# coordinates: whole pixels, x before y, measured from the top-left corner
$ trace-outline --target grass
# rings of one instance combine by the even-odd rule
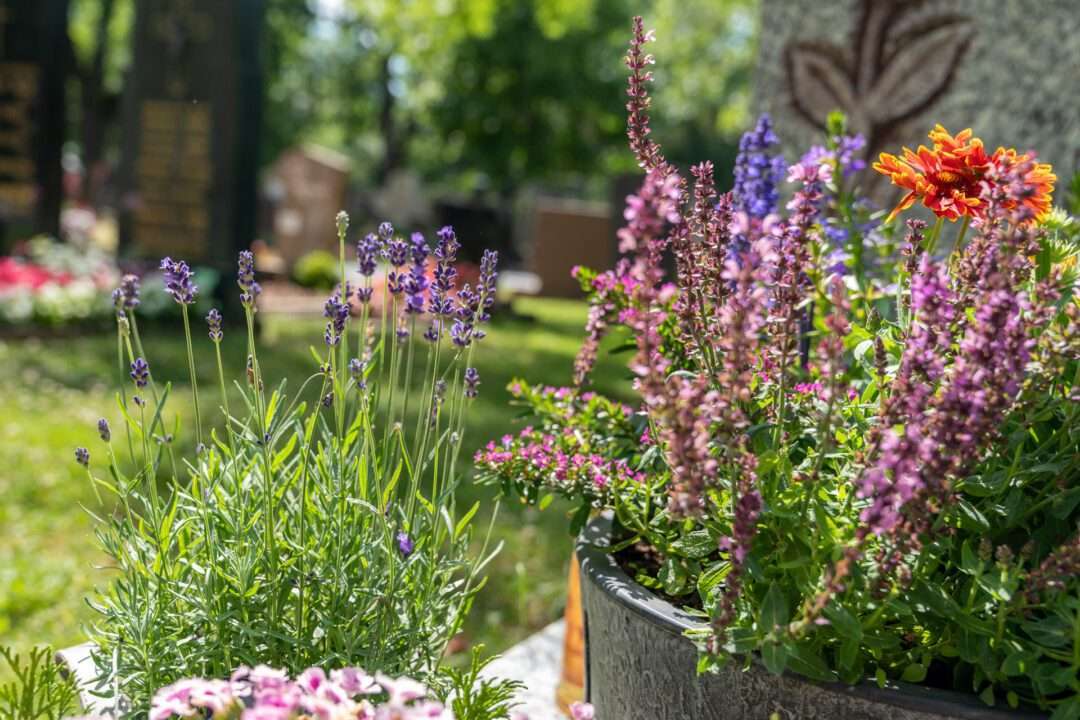
[[[106,558],[97,550],[89,510],[97,510],[84,471],[72,460],[75,446],[98,447],[95,421],[104,415],[120,426],[114,397],[117,373],[113,335],[0,342],[0,528],[0,645],[13,645],[18,651],[43,642],[59,648],[86,640],[84,628],[94,615],[83,599],[107,578]],[[483,642],[490,652],[501,651],[559,616],[565,597],[565,581],[571,547],[564,508],[554,504],[545,511],[504,503],[495,521],[494,536],[506,546],[489,568],[489,580],[470,615],[464,639],[469,643]],[[572,301],[518,299],[511,312],[498,315],[475,357],[484,384],[470,415],[463,455],[469,458],[478,446],[516,428],[518,410],[509,405],[505,387],[514,376],[556,385],[567,384],[585,320],[586,305]],[[259,356],[269,381],[288,377],[293,388],[314,369],[308,346],[321,343],[321,320],[268,317],[265,323]],[[156,377],[175,382],[170,406],[190,428],[191,408],[182,331],[163,328],[144,331],[144,342]],[[199,370],[205,425],[219,404],[209,342],[201,332],[196,353],[204,358]],[[621,394],[627,391],[625,368],[618,359],[604,354],[595,374],[599,390]],[[240,331],[227,332],[223,350],[226,362],[238,376],[246,356]],[[494,505],[494,489],[466,483],[461,493],[461,502],[480,500],[488,518]]]

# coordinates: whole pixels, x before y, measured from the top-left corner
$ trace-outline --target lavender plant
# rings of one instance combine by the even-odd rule
[[[93,627],[100,691],[123,714],[146,714],[153,691],[188,675],[225,679],[239,665],[269,664],[295,673],[313,665],[362,665],[374,671],[431,678],[483,582],[481,571],[493,552],[472,526],[477,505],[462,512],[454,498],[460,479],[456,467],[471,401],[480,380],[471,363],[495,290],[496,258],[487,255],[479,288],[456,287],[454,263],[459,241],[450,227],[439,230],[434,253],[439,262],[430,288],[425,271],[428,244],[416,233],[407,246],[387,222],[357,243],[359,288],[351,286],[345,257],[349,218],[343,212],[337,219],[340,284],[326,303],[326,328],[312,374],[296,385],[264,376],[254,327],[260,291],[251,252],[240,253],[237,275],[247,343],[247,363],[233,382],[220,349],[227,328],[216,308],[207,315],[207,339],[197,338],[189,308],[199,292],[184,261],[163,260],[167,291],[182,311],[195,416],[193,457],[178,457],[175,440],[184,429],[166,419],[172,383],[155,375],[137,325],[138,285],[124,281],[116,295],[119,424],[99,420],[100,449],[76,451],[95,488],[114,498],[116,511],[99,518],[97,537],[113,566],[106,584],[89,602],[98,615]],[[212,428],[201,423],[198,365],[203,362],[209,352],[221,399]],[[379,311],[372,313],[373,277],[385,260],[388,279]],[[424,340],[414,335],[418,323],[431,323]],[[445,329],[450,316],[469,332]],[[430,317],[420,313],[427,301],[432,308]],[[410,390],[419,376],[423,391]]]
[[[700,163],[685,180],[648,135],[648,35],[637,18],[629,55],[629,142],[646,174],[640,192],[628,198],[619,264],[610,272],[577,271],[592,300],[585,344],[575,364],[574,387],[555,390],[517,382],[510,389],[535,415],[534,425],[477,453],[480,472],[508,492],[543,505],[556,493],[578,501],[575,529],[595,510],[609,510],[615,519],[613,546],[632,577],[700,615],[701,670],[760,659],[772,672],[793,671],[818,680],[926,682],[977,694],[988,704],[1032,705],[1055,710],[1055,718],[1080,717],[1080,482],[1080,348],[1076,268],[1080,251],[1068,217],[1049,208],[1054,175],[1031,155],[1003,149],[989,155],[969,130],[952,137],[940,126],[931,133],[934,146],[874,165],[911,192],[889,219],[918,200],[940,217],[934,228],[910,218],[901,252],[890,255],[892,227],[879,228],[855,189],[859,139],[846,137],[837,117],[828,142],[786,169],[791,197],[781,212],[772,131],[765,119],[742,141],[734,192],[717,193],[711,163]],[[630,366],[640,400],[633,413],[584,389],[604,334],[625,327],[635,350]],[[946,256],[947,240],[946,220],[961,220]],[[675,277],[665,278],[662,258],[674,254]]]

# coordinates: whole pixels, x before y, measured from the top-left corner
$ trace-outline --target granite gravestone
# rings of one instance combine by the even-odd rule
[[[134,59],[125,90],[124,151],[121,174],[124,189],[120,240],[125,251],[136,256],[154,258],[169,255],[225,269],[233,267],[237,250],[248,247],[256,234],[256,174],[261,96],[258,45],[263,14],[263,0],[138,0],[134,32]]]
[[[794,160],[810,145],[821,141],[827,113],[838,108],[847,114],[851,128],[867,137],[866,157],[927,143],[926,133],[939,121],[952,133],[971,126],[991,150],[1000,145],[1035,151],[1065,179],[1080,166],[1080,114],[1076,110],[1080,88],[1080,3],[1075,0],[763,0],[760,48],[756,77],[755,108],[771,114],[789,160]],[[875,199],[887,203],[895,193],[873,173],[866,173]]]
[[[284,261],[287,270],[291,270],[299,259],[312,250],[322,250],[337,254],[338,244],[336,225],[336,214],[345,207],[350,167],[348,157],[328,149],[312,145],[286,150],[275,162],[271,171],[271,181],[276,183],[280,197],[274,209],[273,229],[275,249]]]
[[[0,251],[10,241],[36,233],[58,234],[62,187],[61,153],[65,126],[64,99],[64,52],[69,0],[0,0]]]

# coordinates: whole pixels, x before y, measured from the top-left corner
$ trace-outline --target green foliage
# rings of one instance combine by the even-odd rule
[[[5,671],[14,677],[9,683],[0,683],[0,718],[7,720],[59,720],[77,710],[79,706],[76,689],[72,681],[65,676],[50,647],[36,647],[30,650],[25,659],[8,648],[0,645],[0,657],[6,664]]]
[[[222,403],[219,428],[204,434],[196,417],[194,458],[179,458],[171,445],[182,428],[164,413],[173,386],[151,379],[147,387],[128,388],[127,370],[144,351],[134,314],[119,317],[117,430],[103,433],[107,474],[88,469],[94,488],[109,497],[117,512],[99,517],[97,537],[115,573],[90,602],[99,616],[93,627],[99,677],[107,697],[127,697],[135,713],[145,710],[154,691],[186,676],[226,677],[236,666],[266,664],[296,673],[310,666],[357,666],[394,675],[427,676],[436,671],[449,640],[458,632],[483,581],[481,572],[495,551],[472,530],[478,504],[459,512],[455,495],[462,477],[455,471],[470,400],[464,393],[458,363],[471,360],[474,351],[455,349],[447,338],[420,347],[427,360],[420,392],[409,392],[417,346],[401,342],[382,324],[372,338],[366,303],[360,311],[360,331],[351,332],[347,312],[336,330],[331,320],[324,350],[310,349],[315,366],[295,390],[284,378],[274,387],[263,372],[255,340],[253,308],[246,308],[248,369],[237,383],[241,404]],[[199,406],[193,345],[188,335],[186,345],[195,411]],[[216,340],[213,353],[223,394],[227,383]],[[432,389],[442,377],[451,381],[440,395]],[[344,244],[346,222],[339,216],[339,241]],[[188,306],[182,306],[185,330],[189,327]],[[131,463],[116,459],[123,448]],[[387,322],[396,323],[396,305]]]
[[[296,263],[293,269],[293,280],[302,287],[327,291],[331,290],[339,281],[338,258],[325,250],[314,250],[303,255]]]
[[[1080,253],[1071,216],[1058,211],[1036,226],[1013,214],[1022,174],[1003,163],[1013,195],[987,200],[965,244],[966,222],[948,232],[943,218],[925,235],[913,228],[902,251],[860,201],[844,139],[833,134],[811,160],[790,169],[801,184],[775,234],[728,220],[717,206],[714,186],[700,174],[691,192],[661,163],[632,202],[622,240],[632,251],[611,272],[578,274],[592,298],[588,340],[578,357],[578,387],[551,391],[524,386],[518,393],[538,427],[491,444],[476,457],[482,473],[509,493],[542,508],[552,493],[576,503],[575,527],[598,506],[615,516],[613,549],[635,580],[711,621],[690,634],[702,650],[701,670],[758,657],[775,673],[790,671],[818,681],[931,683],[978,695],[986,704],[1035,705],[1070,718],[1080,706],[1080,455],[1077,271]],[[612,404],[582,387],[599,338],[612,325],[632,331],[637,352],[631,363],[642,397],[636,421],[649,432],[633,444],[634,420],[593,412]],[[665,283],[658,259],[670,246],[675,256],[675,278]],[[622,461],[643,476],[600,475],[587,482],[594,468],[617,468]],[[839,115],[829,122],[835,134],[844,131]],[[948,259],[931,259],[952,241]]]
[[[445,668],[435,680],[439,699],[451,709],[456,720],[502,720],[509,717],[515,703],[513,699],[516,692],[525,688],[524,684],[518,681],[494,679],[481,677],[481,673],[496,657],[483,658],[483,645],[472,648],[469,665],[464,668]]]

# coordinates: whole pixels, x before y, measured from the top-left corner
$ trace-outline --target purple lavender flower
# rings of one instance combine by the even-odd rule
[[[437,342],[441,336],[441,325],[439,319],[433,319],[431,323],[423,335],[424,339],[430,342]]]
[[[405,312],[411,314],[421,314],[424,310],[424,297],[429,285],[426,275],[424,262],[420,262],[413,265],[410,271],[402,281],[402,288],[407,296],[406,301]]]
[[[478,316],[478,322],[486,322],[491,319],[488,312],[494,304],[496,297],[498,275],[497,271],[498,253],[493,250],[485,250],[481,262],[481,271],[478,283],[478,290],[481,295],[481,304]]]
[[[122,278],[119,286],[114,292],[113,297],[118,306],[126,310],[133,310],[139,306],[140,302],[140,282],[138,277],[132,274],[125,274]]]
[[[329,390],[323,397],[321,401],[324,408],[328,409],[332,407],[334,399],[334,394],[333,390]]]
[[[410,238],[410,249],[413,265],[424,265],[431,250],[428,246],[422,233],[418,232],[413,232]]]
[[[468,367],[464,374],[464,395],[468,398],[475,398],[478,394],[478,387],[480,383],[480,376],[478,370],[473,367]]]
[[[389,241],[393,235],[394,229],[391,223],[387,222],[383,222],[378,227],[378,235],[385,241]]]
[[[108,421],[104,418],[100,418],[97,424],[99,435],[104,442],[109,442],[111,439],[111,430]]]
[[[865,160],[861,157],[861,152],[866,145],[865,137],[860,133],[853,136],[843,135],[835,138],[837,162],[842,174],[846,178],[865,169],[867,165]]]
[[[413,552],[415,547],[415,543],[405,531],[399,531],[396,536],[396,541],[397,547],[402,556],[408,558]]]
[[[161,259],[160,268],[164,276],[166,292],[180,305],[189,305],[194,304],[198,289],[192,280],[193,274],[187,263],[183,261],[175,261],[168,257]]]
[[[254,256],[251,251],[246,250],[239,252],[237,283],[242,291],[240,297],[243,307],[254,308],[258,296],[261,292],[261,286],[255,281]]]
[[[779,199],[778,187],[786,167],[782,155],[770,155],[768,150],[780,142],[772,129],[771,118],[766,114],[762,114],[754,129],[745,133],[741,138],[734,168],[735,181],[733,192],[737,210],[745,212],[749,217],[759,219],[776,212]]]
[[[88,467],[90,457],[88,449],[84,447],[77,447],[75,451],[75,458],[77,462],[84,467]]]
[[[407,264],[410,251],[409,246],[401,238],[395,238],[386,243],[386,253],[389,263],[396,268],[402,267]]]
[[[209,338],[216,343],[221,342],[223,338],[222,323],[222,317],[220,312],[215,308],[210,310],[206,317]]]
[[[370,302],[373,294],[373,288],[369,287],[361,287],[356,290],[355,295],[359,304],[364,305]]]
[[[361,274],[366,277],[372,276],[376,269],[379,255],[382,250],[382,243],[380,239],[376,234],[368,233],[358,241],[356,250],[357,254],[358,269]]]
[[[446,225],[437,232],[438,240],[433,253],[437,261],[432,284],[429,303],[429,312],[436,316],[450,317],[453,313],[453,304],[449,297],[453,289],[457,272],[455,265],[457,253],[460,246],[452,227]]]
[[[338,345],[345,332],[346,322],[350,312],[349,304],[341,302],[341,293],[337,289],[326,301],[323,314],[328,320],[324,336],[325,341],[328,346],[334,346]]]
[[[349,372],[353,379],[358,381],[362,379],[363,373],[366,367],[364,362],[357,358],[352,358],[349,362]]]
[[[131,364],[130,376],[138,388],[142,388],[146,386],[148,382],[150,373],[148,363],[141,357],[136,359]]]

